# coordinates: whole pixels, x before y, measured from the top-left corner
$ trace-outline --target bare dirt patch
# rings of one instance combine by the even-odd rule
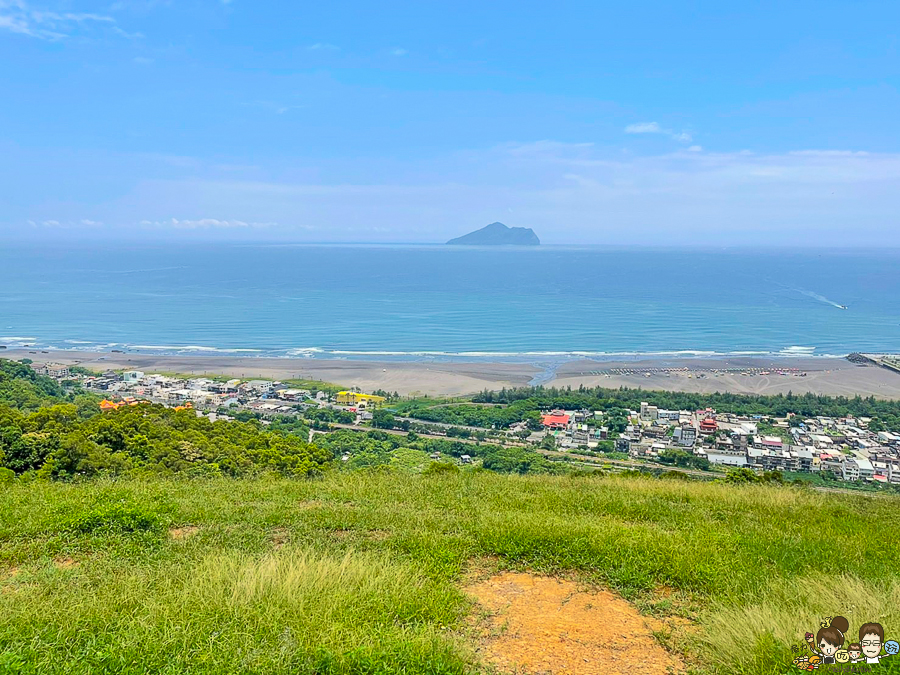
[[[367,539],[371,541],[376,541],[378,542],[387,540],[392,534],[390,530],[368,529],[359,529],[339,528],[328,531],[331,537],[342,540],[351,538],[359,540]]]
[[[468,586],[466,590],[488,614],[485,634],[478,649],[479,656],[502,671],[533,675],[661,675],[683,672],[683,664],[657,643],[647,622],[632,605],[609,591],[584,591],[575,582],[523,573],[506,572]]]
[[[55,558],[53,562],[57,569],[71,569],[79,566],[79,563],[74,559],[70,557],[59,557]]]
[[[283,527],[277,527],[272,530],[270,537],[270,540],[274,548],[279,549],[283,547],[287,543],[290,538],[290,533],[288,529]]]
[[[194,536],[201,529],[197,526],[193,526],[190,525],[179,527],[169,529],[169,535],[173,540],[182,541]]]
[[[20,569],[16,566],[6,569],[0,570],[0,582],[11,581],[20,574]]]

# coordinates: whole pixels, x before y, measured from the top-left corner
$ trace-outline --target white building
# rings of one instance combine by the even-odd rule
[[[707,451],[706,456],[711,464],[718,464],[726,466],[744,467],[748,465],[747,457],[744,455],[721,454],[714,451]]]
[[[69,376],[70,372],[68,367],[61,364],[47,363],[45,364],[37,365],[32,367],[35,372],[39,374],[55,378],[64,378]]]
[[[640,419],[643,421],[647,421],[651,422],[658,420],[658,407],[649,405],[647,402],[642,402],[640,408]]]

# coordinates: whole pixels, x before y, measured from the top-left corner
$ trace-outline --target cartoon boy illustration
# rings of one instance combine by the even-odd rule
[[[850,663],[858,663],[862,661],[861,655],[862,657],[861,645],[857,642],[850,644],[847,649],[850,659]]]
[[[822,655],[822,663],[826,665],[832,665],[836,663],[835,654],[843,645],[845,641],[844,633],[849,629],[849,622],[845,617],[839,616],[831,618],[827,625],[823,625],[816,634],[816,641],[817,651]],[[880,651],[882,642],[878,642],[878,650]],[[881,634],[883,640],[883,630]]]
[[[859,640],[866,663],[871,664],[878,664],[884,656],[880,656],[884,640],[884,630],[881,624],[870,622],[862,625],[859,630]]]

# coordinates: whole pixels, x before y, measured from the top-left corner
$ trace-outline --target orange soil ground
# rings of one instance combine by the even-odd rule
[[[656,641],[647,622],[631,604],[607,591],[585,591],[574,582],[522,573],[506,572],[469,586],[466,590],[489,616],[484,623],[485,634],[478,651],[480,657],[503,672],[536,675],[618,675],[660,675],[683,672],[683,664]]]

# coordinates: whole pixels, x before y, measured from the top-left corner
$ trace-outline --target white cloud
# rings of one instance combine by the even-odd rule
[[[307,46],[307,50],[312,51],[334,51],[339,50],[339,47],[335,45],[327,43],[322,43],[318,42]]]
[[[145,37],[143,33],[137,32],[130,33],[122,29],[117,26],[113,26],[112,29],[116,34],[121,36],[127,39],[136,40],[142,39]]]
[[[698,145],[693,145],[687,148],[687,150],[691,152],[700,152],[703,150],[702,146]]]
[[[665,135],[679,142],[690,142],[693,136],[687,132],[676,132],[670,129],[664,128],[656,122],[644,122],[642,123],[637,123],[626,126],[624,131],[628,134],[660,134]]]
[[[50,218],[38,220],[30,219],[25,222],[31,227],[64,228],[97,227],[104,225],[101,222],[89,219],[66,220],[62,220]]]
[[[408,50],[403,48],[394,48],[391,52],[391,54],[395,56],[400,57],[404,56],[408,54]]]
[[[170,218],[170,219],[158,221],[140,220],[139,225],[147,227],[185,229],[236,229],[273,227],[276,223],[252,222],[247,222],[235,219],[227,220],[209,218],[193,219],[182,219]]]
[[[306,109],[309,106],[301,104],[288,104],[272,101],[259,100],[242,103],[242,105],[250,107],[257,107],[269,110],[279,115],[282,115],[292,110]]]
[[[149,65],[154,63],[154,59],[140,56],[136,56],[138,57],[134,57],[133,61],[138,64],[143,65]]]
[[[59,12],[36,10],[32,9],[22,0],[0,0],[0,29],[5,29],[14,33],[47,40],[59,40],[69,36],[73,32],[82,28],[89,24],[114,24],[116,20],[111,17],[94,13]]]
[[[650,122],[646,123],[637,123],[626,126],[625,133],[633,134],[654,133],[662,133],[662,130],[659,124],[655,122]]]

